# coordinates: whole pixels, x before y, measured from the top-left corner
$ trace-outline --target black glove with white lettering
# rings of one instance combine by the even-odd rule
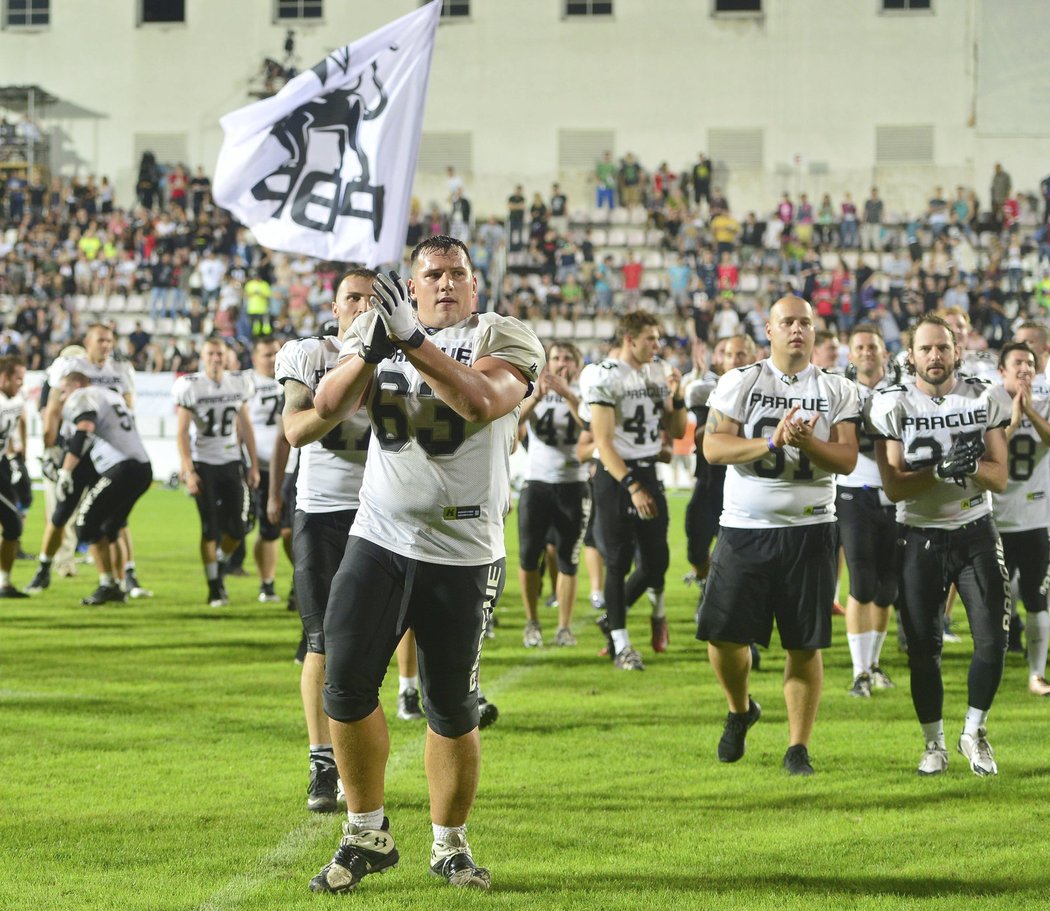
[[[363,348],[362,355],[364,362],[371,364],[377,364],[386,359],[394,357],[396,350],[387,333],[387,327],[383,319],[377,314],[368,337]]]
[[[955,439],[950,450],[934,468],[934,476],[936,480],[941,481],[950,479],[959,484],[964,483],[966,477],[975,475],[978,469],[978,463],[985,450],[983,440],[979,437],[966,437],[960,436]]]

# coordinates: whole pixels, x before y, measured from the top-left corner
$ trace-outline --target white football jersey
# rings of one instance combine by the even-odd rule
[[[664,402],[670,394],[662,361],[653,361],[636,370],[620,359],[609,358],[582,371],[580,379],[582,397],[589,409],[596,405],[613,407],[615,414],[614,447],[618,455],[625,460],[654,459],[662,448],[660,425],[665,412]]]
[[[814,437],[828,441],[833,426],[843,422],[858,423],[861,416],[857,385],[843,376],[831,374],[811,365],[792,377],[779,372],[768,358],[757,363],[725,372],[707,404],[741,426],[743,438],[768,438],[785,415],[795,405],[801,406],[796,416],[807,421],[817,416]],[[769,452],[756,461],[727,466],[721,526],[745,528],[782,527],[835,522],[834,475],[815,466],[797,447],[787,446],[775,453]]]
[[[241,371],[225,371],[220,381],[211,381],[203,371],[178,377],[171,390],[176,403],[192,412],[191,450],[193,462],[215,465],[220,465],[242,460],[237,429],[237,417],[242,405],[252,398],[253,388],[250,373]]]
[[[684,391],[683,396],[686,406],[694,415],[699,423],[706,421],[709,398],[718,384],[719,376],[713,372],[709,371],[703,375],[690,380],[683,385]]]
[[[575,447],[581,429],[564,398],[556,393],[548,392],[536,405],[529,416],[527,424],[528,446],[525,479],[551,483],[564,483],[586,481],[589,475],[588,468],[576,458]],[[580,391],[578,385],[572,383],[571,390],[579,398]]]
[[[1001,376],[998,371],[998,360],[992,353],[982,350],[966,350],[963,355],[962,362],[959,368],[959,373],[965,376],[974,376],[1001,385]]]
[[[134,368],[126,361],[118,361],[110,356],[100,365],[96,365],[86,355],[72,357],[60,357],[53,362],[47,373],[48,386],[52,389],[57,389],[64,377],[73,372],[78,372],[87,376],[93,386],[100,386],[111,389],[123,395],[133,395],[135,390]]]
[[[359,511],[351,532],[394,552],[423,561],[474,566],[492,562],[505,556],[503,520],[510,507],[510,453],[517,432],[518,408],[486,425],[468,422],[438,398],[400,351],[377,366],[367,406],[373,429]],[[544,349],[533,331],[517,320],[491,313],[481,313],[432,334],[429,339],[454,360],[469,366],[486,357],[501,358],[518,369],[531,386],[545,362]],[[374,311],[361,315],[347,331],[342,353],[346,356],[360,354],[371,330]]]
[[[117,464],[127,461],[149,463],[150,459],[135,425],[134,417],[121,394],[111,389],[99,386],[77,388],[63,403],[62,418],[74,427],[79,420],[88,419],[94,424],[94,439],[90,452],[90,458],[96,470],[101,474]]]
[[[24,413],[26,403],[24,397],[21,392],[13,397],[9,397],[0,392],[0,456],[4,453],[15,435],[19,420]]]
[[[257,457],[260,470],[268,472],[276,440],[277,418],[283,406],[283,390],[275,377],[268,377],[254,370],[250,371],[254,392],[249,404],[249,418],[253,428]]]
[[[874,453],[876,436],[869,432],[863,422],[858,428],[859,451],[857,463],[853,472],[848,475],[836,475],[836,482],[838,487],[881,489],[882,481]],[[874,387],[868,387],[862,383],[856,382],[862,413],[866,413],[871,398],[876,391],[896,385],[885,375]]]
[[[1016,532],[1048,527],[1050,523],[1050,470],[1050,462],[1046,458],[1049,451],[1027,417],[1022,416],[1021,424],[1008,441],[1008,482],[1006,491],[1001,494],[992,493],[992,509],[1000,532]],[[1050,421],[1050,397],[1032,397],[1032,407],[1043,418]]]
[[[296,509],[311,514],[357,509],[372,426],[365,411],[361,409],[320,439],[302,447],[299,454],[299,467],[296,483]],[[307,338],[286,343],[277,353],[276,372],[279,383],[283,384],[290,380],[298,382],[315,392],[323,376],[338,364],[341,341],[335,336]]]
[[[953,389],[945,396],[931,397],[912,385],[890,387],[875,394],[870,401],[868,416],[869,429],[883,438],[899,441],[903,447],[906,467],[911,470],[933,466],[949,451],[956,437],[967,434],[983,435],[987,429],[1005,427],[1010,421],[1011,403],[1003,388],[975,377],[959,377]],[[910,526],[955,529],[991,513],[991,496],[967,477],[961,486],[950,479],[937,484],[917,497],[897,502],[897,520]]]

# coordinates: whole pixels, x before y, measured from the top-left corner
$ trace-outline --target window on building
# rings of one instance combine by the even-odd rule
[[[275,17],[277,21],[304,20],[320,20],[323,15],[323,0],[276,0]]]
[[[763,12],[762,5],[762,0],[713,0],[713,15],[734,14],[760,14]]]
[[[931,11],[932,7],[932,0],[881,0],[881,7],[883,12],[917,11]]]
[[[450,19],[465,18],[470,16],[470,0],[442,0],[441,13],[441,19]],[[420,0],[420,6],[424,5],[430,0]]]
[[[5,0],[4,7],[4,27],[11,28],[42,27],[50,25],[50,0]]]
[[[564,11],[565,17],[595,16],[610,16],[613,12],[613,0],[565,0]]]
[[[185,14],[185,0],[141,0],[141,15],[140,22],[144,24],[183,23],[187,20]]]

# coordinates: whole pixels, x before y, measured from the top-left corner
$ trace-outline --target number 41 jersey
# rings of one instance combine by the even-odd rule
[[[868,423],[883,438],[899,441],[903,448],[906,467],[910,470],[933,466],[948,452],[956,438],[975,435],[983,439],[986,429],[1005,427],[1009,423],[1012,402],[1002,387],[975,377],[960,377],[947,395],[931,397],[914,385],[894,386],[878,392],[870,399]],[[992,512],[990,494],[967,477],[961,486],[950,480],[939,483],[916,498],[897,503],[897,521],[910,526],[949,529],[958,528]]]
[[[472,566],[494,562],[505,555],[503,520],[510,507],[509,457],[517,429],[518,408],[487,424],[469,423],[439,398],[400,351],[376,366],[367,407],[373,430],[361,496],[361,504],[351,532],[398,554],[428,562]],[[496,357],[517,368],[531,385],[545,361],[544,349],[534,333],[520,321],[490,313],[475,314],[457,324],[430,334],[430,340],[453,359],[469,367],[485,357]],[[341,356],[360,354],[376,317],[372,310],[358,317],[346,334]]]
[[[225,371],[220,381],[213,381],[203,372],[188,374],[178,378],[173,386],[172,393],[177,405],[187,408],[193,414],[192,461],[213,465],[221,465],[242,460],[236,427],[237,415],[242,405],[251,399],[254,390],[249,374],[238,371]]]
[[[747,439],[768,438],[791,407],[800,406],[795,418],[806,420],[818,417],[813,434],[818,440],[829,440],[832,426],[844,422],[860,423],[859,391],[852,381],[810,365],[794,376],[783,374],[767,359],[725,373],[708,399],[709,412],[718,411],[741,426],[741,435]],[[741,528],[784,527],[835,522],[834,475],[812,464],[797,447],[787,446],[777,453],[769,452],[756,461],[727,466],[721,526]]]

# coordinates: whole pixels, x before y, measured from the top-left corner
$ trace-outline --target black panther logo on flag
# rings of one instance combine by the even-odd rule
[[[371,108],[359,77],[349,88],[332,90],[297,108],[272,126],[271,135],[288,151],[289,157],[285,164],[256,183],[250,193],[259,201],[273,200],[279,204],[270,216],[278,219],[286,208],[292,221],[303,227],[326,233],[334,232],[339,216],[371,220],[373,240],[378,240],[383,225],[384,185],[372,185],[369,157],[360,142],[359,129],[362,124],[380,118],[387,106],[388,98],[378,74],[378,63],[371,63],[371,80],[377,98]],[[350,61],[333,54],[312,69],[324,86],[330,65],[346,72]],[[359,175],[344,179],[343,170],[347,154],[354,156]],[[396,53],[397,44],[389,48]]]

